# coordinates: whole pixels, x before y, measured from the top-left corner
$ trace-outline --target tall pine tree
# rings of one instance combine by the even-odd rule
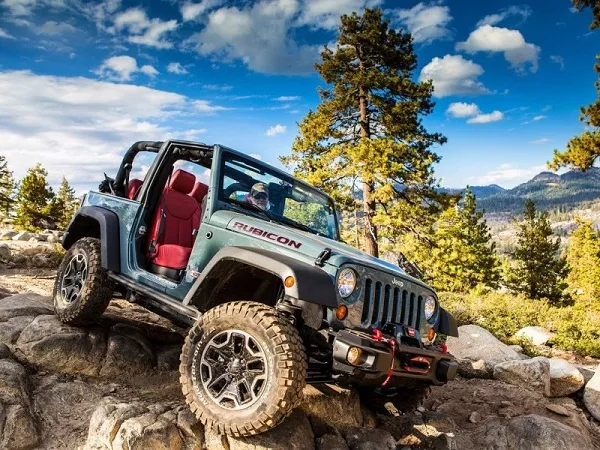
[[[66,178],[63,176],[58,192],[52,201],[51,212],[51,216],[53,220],[60,229],[65,229],[76,211],[79,203],[75,195],[75,191],[69,184]]]
[[[34,231],[47,227],[49,223],[53,220],[52,213],[52,201],[54,194],[47,182],[47,171],[38,163],[34,167],[30,168],[25,176],[21,181],[17,198],[16,217],[15,224],[21,228]]]
[[[507,277],[506,284],[513,292],[525,294],[533,299],[547,298],[555,303],[563,298],[563,292],[567,286],[565,279],[569,271],[565,258],[559,256],[560,238],[551,239],[552,231],[546,212],[537,213],[533,200],[526,200],[524,219],[519,225],[517,248],[511,256],[513,260]]]
[[[319,91],[321,102],[315,111],[310,111],[299,125],[299,135],[294,142],[291,156],[281,158],[284,163],[294,168],[296,175],[327,191],[344,207],[351,211],[360,208],[365,247],[369,254],[379,256],[379,238],[396,239],[399,232],[418,229],[431,215],[440,209],[439,202],[446,198],[437,193],[432,166],[440,159],[430,148],[435,144],[442,144],[447,140],[441,134],[426,132],[421,117],[432,112],[434,105],[431,99],[433,87],[431,82],[413,82],[417,62],[411,35],[401,30],[392,30],[379,9],[365,9],[363,14],[342,15],[336,50],[325,48],[316,69],[329,87]]]
[[[570,268],[570,272],[567,279],[569,286],[569,290],[579,299],[585,299],[589,301],[600,301],[600,237],[597,230],[593,228],[591,221],[582,221],[578,219],[577,222],[579,226],[572,234],[570,239],[566,257]]]
[[[13,200],[16,185],[14,180],[12,171],[8,168],[8,164],[4,156],[0,155],[0,210],[5,216],[9,216],[14,204],[14,198]]]

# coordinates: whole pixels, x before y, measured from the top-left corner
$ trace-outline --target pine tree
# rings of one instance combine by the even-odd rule
[[[569,286],[569,290],[578,298],[585,299],[591,301],[600,299],[600,237],[598,231],[594,229],[591,221],[583,221],[577,218],[578,227],[572,234],[570,239],[566,258],[571,271],[567,279]]]
[[[548,164],[550,168],[555,169],[562,167],[571,167],[583,170],[587,170],[592,167],[594,163],[600,155],[600,79],[595,84],[598,96],[594,103],[586,107],[581,107],[581,112],[580,121],[584,122],[591,129],[583,132],[581,135],[573,137],[568,143],[565,151],[554,150],[554,156],[552,161]],[[588,7],[592,9],[594,19],[590,26],[592,30],[600,28],[600,0],[572,0],[574,6],[580,11]],[[596,72],[600,75],[600,63],[596,63],[594,67]],[[600,54],[595,58],[600,62]]]
[[[34,167],[30,168],[25,176],[21,181],[17,198],[16,217],[15,224],[21,228],[34,231],[45,228],[52,219],[52,201],[54,194],[46,179],[47,175],[47,171],[38,163]]]
[[[10,171],[5,157],[0,154],[0,210],[4,215],[8,217],[13,207],[14,199],[13,199],[15,188],[16,187],[12,171]]]
[[[52,202],[51,211],[51,216],[53,220],[60,229],[65,229],[76,211],[79,203],[75,195],[75,191],[69,184],[66,178],[63,176],[59,189]]]
[[[507,286],[514,292],[523,293],[534,299],[547,298],[555,303],[563,298],[563,292],[567,286],[565,279],[569,272],[566,259],[559,256],[560,238],[551,240],[552,231],[546,212],[537,213],[533,200],[526,200],[524,219],[519,225],[517,248],[511,255],[513,261],[506,282]]]
[[[432,82],[414,82],[413,78],[417,63],[411,35],[401,30],[391,29],[379,9],[365,9],[363,14],[342,15],[336,51],[325,47],[316,68],[329,87],[319,91],[321,102],[315,111],[310,111],[299,125],[299,135],[294,142],[291,155],[281,158],[284,163],[294,168],[296,175],[323,189],[334,197],[339,205],[351,211],[361,208],[364,243],[369,254],[379,256],[379,238],[396,240],[398,233],[416,230],[441,209],[439,202],[446,200],[437,190],[432,167],[440,158],[429,148],[435,144],[442,144],[447,140],[440,134],[426,132],[420,117],[433,112],[434,104],[431,100],[433,89]]]
[[[497,287],[500,275],[499,270],[499,261],[495,252],[495,244],[491,239],[491,235],[487,223],[483,218],[483,211],[477,211],[477,204],[475,196],[468,187],[464,195],[462,206],[457,205],[446,210],[441,216],[433,237],[433,246],[427,259],[419,262],[425,268],[427,280],[439,289],[457,292],[467,292],[478,286]]]

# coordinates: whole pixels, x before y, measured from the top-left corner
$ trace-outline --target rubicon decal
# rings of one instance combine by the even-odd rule
[[[233,226],[234,230],[243,232],[247,234],[255,235],[293,248],[299,249],[303,244],[292,239],[279,234],[260,229],[240,222],[236,222]]]

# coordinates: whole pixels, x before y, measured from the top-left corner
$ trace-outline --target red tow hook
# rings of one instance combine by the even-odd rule
[[[393,372],[394,364],[396,349],[397,341],[393,338],[385,339],[381,330],[376,328],[372,329],[372,339],[378,342],[384,342],[390,346],[391,356],[392,356],[390,368],[388,370],[386,379],[382,382],[381,386],[384,387],[388,383],[392,376]]]

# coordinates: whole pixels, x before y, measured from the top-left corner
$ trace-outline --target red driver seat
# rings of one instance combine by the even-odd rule
[[[191,173],[178,169],[173,174],[168,187],[164,189],[156,212],[153,220],[149,235],[149,261],[153,272],[163,274],[176,279],[178,271],[186,268],[200,222],[200,208],[195,199],[188,195],[194,187],[195,177]]]
[[[134,200],[137,195],[143,183],[143,181],[138,179],[131,179],[129,182],[127,193],[127,198]]]

